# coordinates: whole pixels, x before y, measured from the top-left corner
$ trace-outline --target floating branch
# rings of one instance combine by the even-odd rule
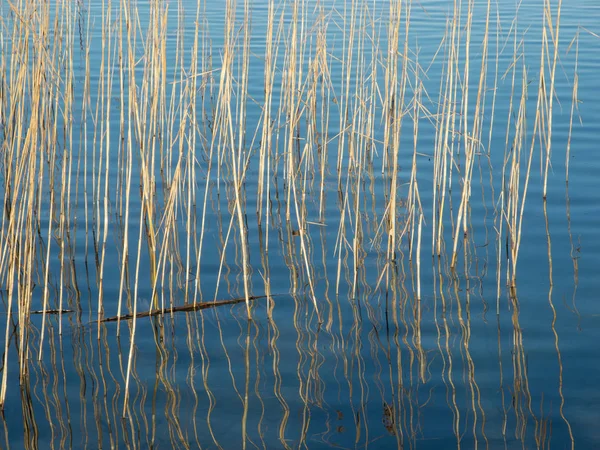
[[[205,309],[215,307],[240,303],[247,301],[245,297],[211,302],[197,302],[169,308],[160,308],[142,312],[135,314],[127,314],[103,319],[99,321],[100,323],[105,322],[114,322],[120,320],[129,320],[134,318],[141,318],[162,315],[166,312],[170,313],[177,312],[187,312]],[[253,301],[262,298],[266,298],[265,294],[260,296],[250,296],[248,300]]]
[[[53,315],[62,314],[72,313],[75,311],[71,309],[49,309],[45,311],[43,310],[36,310],[30,311],[30,314],[34,315],[35,314],[55,314]]]

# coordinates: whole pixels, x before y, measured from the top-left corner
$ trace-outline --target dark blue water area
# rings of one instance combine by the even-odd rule
[[[594,1],[563,1],[559,58],[555,88],[552,151],[547,196],[543,199],[545,157],[536,139],[523,219],[514,298],[506,287],[505,224],[498,250],[499,204],[507,131],[511,147],[522,80],[527,79],[527,132],[521,159],[528,159],[536,111],[543,1],[505,2],[493,7],[482,141],[475,162],[468,216],[468,241],[459,232],[457,269],[450,269],[455,227],[445,221],[442,256],[432,256],[433,177],[436,119],[422,110],[417,143],[418,180],[424,216],[420,266],[421,300],[417,299],[417,262],[407,233],[399,242],[399,259],[392,264],[385,258],[386,234],[380,229],[391,185],[383,166],[383,106],[375,105],[377,143],[361,176],[361,255],[355,292],[352,240],[357,234],[353,206],[342,213],[343,200],[356,201],[356,169],[344,158],[340,196],[336,160],[340,150],[341,102],[354,100],[335,87],[337,105],[331,96],[327,166],[323,180],[316,174],[305,193],[307,271],[294,207],[288,223],[285,216],[284,131],[273,153],[279,157],[277,175],[269,177],[272,210],[267,227],[264,211],[260,227],[257,220],[258,143],[262,130],[262,110],[249,100],[245,123],[244,156],[250,157],[243,191],[252,294],[264,294],[267,274],[275,306],[269,319],[266,299],[255,301],[253,322],[247,321],[245,303],[137,321],[128,419],[122,418],[132,322],[121,322],[121,338],[116,337],[117,323],[103,324],[98,341],[98,274],[92,229],[99,235],[103,230],[104,177],[99,184],[101,213],[94,223],[90,213],[98,207],[90,188],[83,190],[83,175],[92,179],[101,148],[92,144],[93,117],[84,118],[81,102],[85,77],[76,77],[73,150],[79,159],[87,141],[88,172],[73,162],[80,188],[71,197],[76,225],[73,259],[79,293],[70,285],[65,286],[62,304],[76,312],[63,315],[63,336],[58,336],[58,315],[47,316],[43,359],[37,362],[42,315],[31,316],[28,385],[20,386],[15,337],[11,338],[4,423],[10,448],[42,448],[66,438],[64,447],[211,448],[297,448],[366,448],[529,447],[564,448],[594,448],[598,446],[597,342],[600,337],[599,289],[600,164],[596,155],[600,118],[598,39],[600,11]],[[219,179],[211,172],[206,217],[201,217],[210,140],[195,148],[196,198],[193,232],[198,240],[201,220],[205,220],[203,251],[198,262],[198,242],[193,240],[187,274],[187,211],[183,205],[177,212],[178,245],[184,265],[171,264],[174,290],[157,288],[158,302],[182,304],[186,284],[192,294],[197,280],[202,302],[244,296],[239,227],[232,202],[233,180],[225,173]],[[120,90],[114,72],[110,119],[109,221],[103,273],[103,316],[116,316],[120,294],[123,229],[118,218],[118,152],[124,149],[119,129],[121,97],[128,99],[129,85]],[[435,59],[452,14],[450,2],[423,1],[412,5],[410,49],[423,68],[420,75],[431,113],[435,115],[445,63],[442,51]],[[129,288],[134,291],[136,271],[138,310],[150,310],[153,293],[147,242],[142,240],[140,266],[136,268],[140,222],[140,160],[134,157],[129,210]],[[203,3],[199,24],[204,41],[199,70],[216,70],[202,79],[216,96],[219,85],[225,11],[223,2]],[[188,65],[197,4],[169,1],[167,25],[167,80],[177,80],[177,35]],[[264,97],[264,61],[267,1],[252,2],[248,96],[260,104]],[[378,84],[384,86],[387,25],[384,3],[370,1],[368,12],[379,19],[370,24],[381,43],[372,49],[368,43],[363,62],[354,59],[349,83],[367,83],[373,50],[378,60]],[[326,16],[331,79],[338,83],[343,74],[345,1],[322,1]],[[475,107],[481,63],[485,2],[475,4],[471,52],[469,112]],[[61,263],[57,240],[46,241],[51,212],[43,207],[39,217],[41,240],[51,245],[51,308],[58,307]],[[401,137],[399,199],[406,200],[414,147],[413,120],[407,117]],[[456,221],[463,186],[464,148],[456,138],[455,168],[445,216]],[[85,27],[90,26],[90,62],[100,64],[101,4],[85,8]],[[576,49],[571,43],[579,31],[578,98],[570,139],[569,184],[565,179]],[[156,175],[156,205],[165,206],[178,153],[174,152],[163,177]],[[290,42],[287,28],[281,39],[272,111],[281,107],[285,45]],[[512,115],[507,111],[511,90],[515,14],[519,58]],[[137,2],[141,40],[150,18],[148,3]],[[90,102],[94,106],[99,98],[99,68],[91,70]],[[237,2],[237,47],[242,48],[243,2]],[[42,310],[44,291],[41,282],[35,287],[31,309]],[[283,24],[291,20],[292,4],[277,5],[276,17],[284,10]],[[166,98],[179,97],[179,84],[167,83]],[[302,11],[312,24],[318,9],[312,3]],[[498,251],[501,255],[500,290],[497,294]],[[320,182],[324,182],[324,210],[320,211]],[[89,233],[85,233],[85,202],[89,207]],[[141,84],[144,65],[141,61],[135,74]],[[185,141],[183,162],[187,162],[191,144]],[[340,244],[339,232],[343,216],[346,228]],[[214,107],[208,99],[196,112]],[[323,318],[321,325],[313,304],[313,297]],[[494,56],[499,49],[497,82]],[[165,142],[173,138],[164,127]],[[86,70],[78,54],[79,71]],[[458,58],[464,63],[465,47]]]

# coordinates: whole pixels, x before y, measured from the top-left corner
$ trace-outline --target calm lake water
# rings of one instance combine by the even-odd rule
[[[35,226],[28,231],[35,241],[31,294],[10,283],[7,266],[0,266],[3,305],[6,388],[0,448],[224,448],[559,448],[600,448],[600,363],[597,343],[600,339],[600,159],[597,148],[600,137],[600,5],[593,0],[562,1],[553,97],[550,93],[558,3],[551,0],[551,26],[542,1],[492,2],[485,46],[487,2],[463,3],[457,11],[448,1],[414,1],[410,12],[405,96],[386,103],[386,70],[393,52],[402,77],[407,9],[402,5],[397,52],[389,51],[389,2],[308,1],[295,3],[262,0],[201,2],[168,0],[155,5],[141,0],[124,15],[121,2],[75,2],[51,7],[48,33],[39,32],[37,14],[2,3],[4,86],[18,86],[16,73],[8,70],[20,35],[12,31],[23,16],[31,20],[25,101],[17,101],[17,91],[2,87],[2,198],[11,200],[9,142],[9,109],[25,102],[25,124],[33,121],[38,43],[47,36],[46,57],[60,40],[55,70],[45,69],[47,79],[57,80],[53,116],[57,125],[56,164],[44,153]],[[396,107],[403,120],[399,140],[396,212],[398,242],[394,260],[387,253],[392,149],[385,147],[389,110]],[[467,165],[463,121],[473,133],[478,104],[481,108],[481,133],[475,140],[466,235],[459,229],[456,268],[450,267]],[[440,127],[448,116],[457,126],[450,132],[441,234],[438,230],[440,191],[434,191]],[[524,200],[515,290],[508,288],[512,223],[508,204],[511,193],[518,193],[517,220]],[[536,113],[546,114],[552,96],[551,160],[544,199],[545,135],[536,126]],[[170,310],[191,303],[245,298],[245,275],[250,295],[265,296],[252,301],[252,321],[243,301],[190,312]],[[272,141],[263,194],[259,189],[264,122],[271,123]],[[410,227],[413,156],[423,222]],[[134,312],[165,306],[167,315],[98,323],[98,319]],[[265,107],[265,52],[273,47],[272,106]],[[243,174],[239,195],[248,263],[245,270],[234,173]],[[523,137],[518,185],[511,184],[511,165],[518,148],[519,131]],[[32,315],[19,324],[17,301],[30,294]],[[231,53],[231,99],[223,100],[224,67]],[[486,79],[478,99],[482,60],[487,51]],[[227,131],[218,131],[224,112],[231,108]],[[134,114],[128,105],[134,90],[141,108]],[[196,77],[192,60],[195,32],[198,37]],[[451,53],[453,16],[457,19],[455,53]],[[60,186],[70,186],[68,201],[60,201]],[[1,239],[10,233],[6,206]],[[546,87],[545,102],[538,104],[538,86]],[[131,187],[128,208],[124,208],[126,185]],[[436,253],[435,235],[442,239],[440,255]],[[449,66],[456,67],[454,82],[449,80]],[[525,176],[533,141],[530,175]],[[128,41],[126,21],[135,31]],[[546,68],[540,84],[540,59]]]

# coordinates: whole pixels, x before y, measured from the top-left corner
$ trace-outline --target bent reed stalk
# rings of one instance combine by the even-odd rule
[[[391,290],[407,245],[410,261],[415,257],[417,316],[421,316],[421,299],[426,296],[422,252],[428,251],[457,271],[473,245],[471,208],[476,162],[482,157],[502,161],[501,174],[489,162],[489,180],[502,179],[493,199],[498,303],[501,295],[501,272],[505,263],[507,290],[514,296],[524,214],[536,142],[540,144],[540,179],[546,199],[552,152],[556,66],[560,62],[559,39],[561,6],[545,1],[539,18],[542,36],[539,62],[525,54],[516,20],[504,37],[497,4],[455,0],[434,53],[423,56],[416,22],[428,13],[406,1],[369,2],[360,0],[315,5],[307,0],[288,2],[267,1],[266,17],[254,17],[252,0],[227,0],[222,22],[211,24],[207,18],[208,2],[194,3],[194,26],[186,29],[183,3],[152,0],[146,5],[104,0],[100,21],[94,22],[92,8],[62,0],[52,3],[22,0],[12,3],[2,27],[0,107],[3,216],[0,231],[0,272],[6,315],[0,404],[4,406],[14,352],[21,382],[27,377],[31,338],[40,328],[37,358],[44,359],[47,327],[62,327],[63,319],[48,316],[47,311],[72,309],[97,323],[97,340],[108,330],[103,320],[108,310],[116,317],[131,315],[132,321],[116,326],[116,335],[129,334],[123,414],[129,410],[130,380],[135,364],[136,315],[143,295],[150,295],[148,310],[169,310],[203,301],[205,294],[216,299],[221,285],[245,300],[247,319],[253,318],[251,299],[266,293],[270,318],[274,309],[271,280],[274,270],[288,272],[294,301],[308,300],[318,322],[331,324],[334,307],[329,301],[325,254],[335,255],[335,297],[357,299],[361,291]],[[76,282],[82,274],[96,281],[86,305]],[[493,115],[500,101],[510,106],[506,124]],[[333,250],[324,247],[324,228],[337,231]],[[539,71],[537,92],[530,92],[530,64]],[[492,133],[497,128],[507,147],[499,155]],[[282,253],[285,263],[273,268],[268,252]],[[513,50],[507,67],[499,64],[499,54]],[[30,316],[35,310],[43,310],[40,322]],[[577,102],[577,77],[572,92],[573,106]],[[508,96],[495,95],[508,85]],[[495,67],[487,60],[495,53]]]

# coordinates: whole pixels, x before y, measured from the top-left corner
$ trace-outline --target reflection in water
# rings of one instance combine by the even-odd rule
[[[151,0],[146,5],[110,1],[99,10],[79,2],[16,2],[2,27],[1,51],[0,117],[3,214],[0,230],[0,274],[5,321],[0,399],[6,448],[428,448],[571,447],[578,441],[577,400],[569,392],[575,365],[565,355],[565,314],[583,321],[576,298],[580,282],[580,246],[568,183],[564,186],[566,215],[556,213],[558,161],[552,174],[551,153],[564,143],[568,149],[564,167],[567,182],[573,120],[581,81],[579,36],[572,57],[559,62],[574,71],[568,132],[552,130],[560,119],[552,105],[566,88],[554,84],[561,39],[561,6],[543,2],[539,22],[524,25],[521,10],[510,11],[509,24],[500,5],[457,2],[442,14],[401,1],[324,3],[227,0],[215,20],[210,4]],[[558,309],[557,285],[571,297],[566,309]],[[556,275],[572,264],[573,280]],[[524,46],[534,32],[535,52]],[[496,317],[490,317],[491,298],[496,300]]]
[[[446,271],[438,259],[435,268],[439,282],[434,299],[425,299],[423,321],[436,324],[435,339],[419,339],[415,307],[402,291],[401,270],[392,270],[388,306],[361,297],[354,307],[331,320],[335,326],[329,331],[319,326],[308,298],[280,297],[269,320],[266,302],[255,308],[255,321],[245,321],[242,304],[230,310],[181,313],[177,316],[153,317],[139,324],[140,339],[134,350],[131,391],[127,417],[123,420],[121,408],[127,358],[121,342],[112,340],[116,324],[102,326],[101,341],[97,341],[94,326],[74,326],[69,350],[65,352],[63,338],[49,327],[48,348],[42,361],[28,360],[29,374],[20,390],[27,449],[49,441],[60,447],[94,447],[122,443],[133,448],[161,446],[176,448],[216,446],[220,448],[281,446],[292,449],[301,445],[364,446],[383,442],[401,447],[416,447],[435,432],[435,421],[449,415],[456,446],[489,446],[497,440],[528,442],[533,436],[537,445],[545,448],[550,439],[551,424],[544,398],[535,406],[528,377],[526,348],[520,323],[518,299],[511,299],[512,329],[510,340],[505,339],[506,330],[498,329],[498,360],[500,364],[500,388],[480,388],[476,358],[472,353],[471,301],[456,279],[445,285]],[[562,370],[558,338],[553,322],[559,366],[560,415],[570,429],[568,418],[563,411]],[[279,328],[289,320],[279,310],[283,301],[291,303],[294,327]],[[33,325],[29,333],[33,353],[38,350],[39,332]],[[508,361],[513,373],[504,380],[504,367]],[[74,369],[80,374],[77,379],[66,376]],[[219,338],[221,345],[207,344]],[[495,404],[503,404],[499,415]]]

